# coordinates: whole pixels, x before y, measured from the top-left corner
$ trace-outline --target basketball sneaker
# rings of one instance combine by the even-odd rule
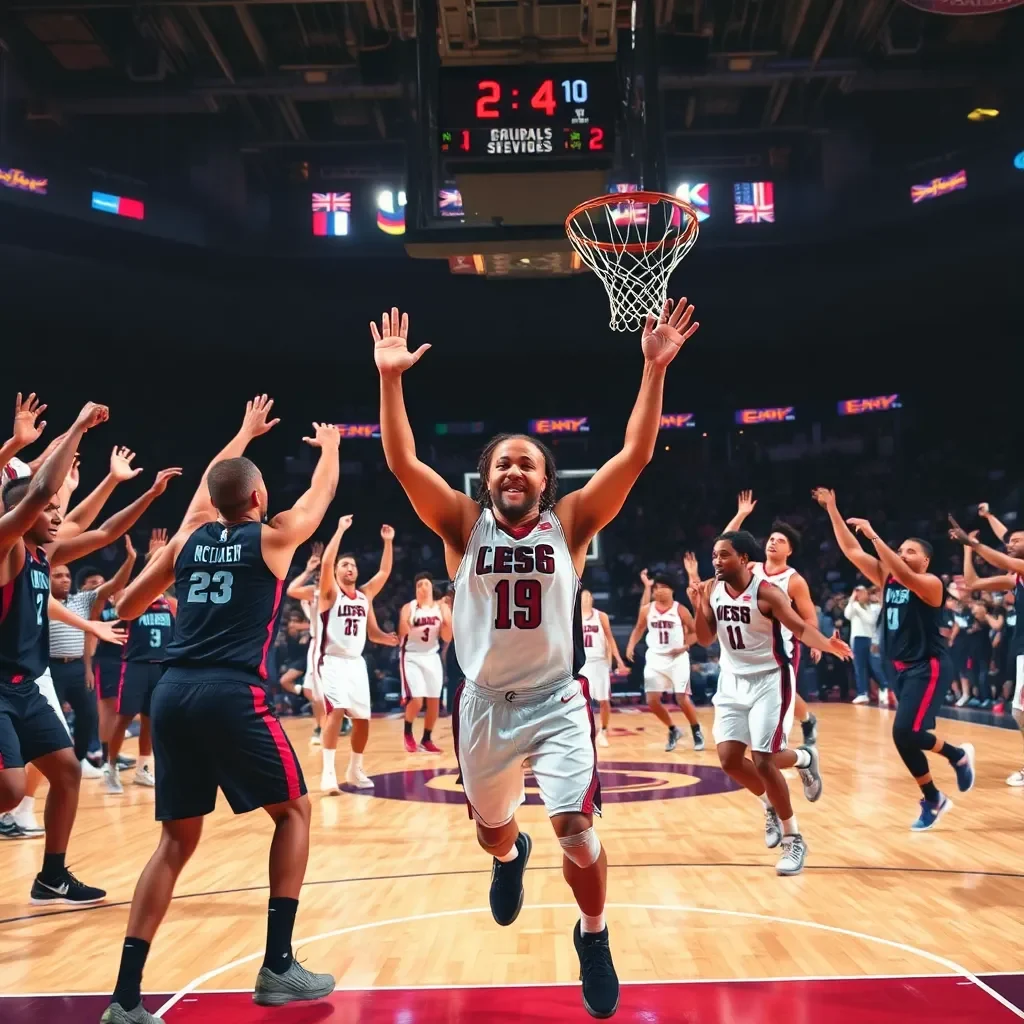
[[[327,974],[315,974],[307,970],[297,961],[293,959],[288,969],[279,975],[264,966],[259,970],[252,999],[259,1006],[281,1006],[294,1002],[324,999],[334,991],[336,983],[334,976]]]
[[[817,734],[817,720],[815,715],[810,714],[806,721],[801,722],[801,727],[805,746],[812,746],[816,744]]]
[[[360,789],[370,789],[374,788],[374,784],[371,778],[365,772],[362,768],[354,769],[350,766],[346,773],[346,783],[350,786]]]
[[[819,755],[816,748],[804,745],[797,749],[806,751],[811,759],[807,768],[798,768],[798,774],[801,780],[805,797],[810,802],[815,802],[820,798],[823,788],[823,782],[819,766]]]
[[[27,839],[32,837],[28,832],[15,822],[13,817],[10,813],[6,813],[0,816],[0,839],[6,840]]]
[[[705,750],[705,738],[699,726],[692,731],[695,752],[700,752]]]
[[[891,707],[890,698],[890,692],[888,688],[884,688],[878,690],[878,707]]]
[[[440,748],[436,746],[430,738],[422,741],[417,748],[420,752],[424,752],[434,754],[441,754],[442,752]]]
[[[310,737],[309,743],[311,747],[317,747],[322,745],[321,727],[317,725],[314,729]]]
[[[932,803],[925,799],[920,800],[921,812],[917,820],[910,825],[912,831],[923,831],[931,829],[945,813],[952,809],[953,803],[948,797],[940,793],[937,803]]]
[[[116,762],[113,764],[104,765],[103,774],[105,786],[107,793],[115,795],[122,795],[124,791],[120,778],[120,770],[119,766]]]
[[[596,745],[602,747],[609,747],[609,742],[606,730],[602,728],[599,731],[596,738]]]
[[[780,820],[777,813],[774,808],[770,807],[765,809],[765,844],[767,848],[772,849],[778,846],[782,840],[782,828]]]
[[[958,763],[953,766],[956,774],[959,792],[968,792],[973,788],[975,780],[975,749],[972,743],[964,743],[960,745],[965,757]]]
[[[332,771],[323,771],[321,775],[320,789],[322,793],[329,794],[337,794],[339,791],[339,785],[336,772]]]
[[[107,895],[106,891],[81,883],[66,867],[58,879],[45,882],[37,874],[30,892],[30,902],[34,905],[54,905],[58,904],[81,905],[95,904],[103,901]]]
[[[31,837],[37,837],[45,834],[45,829],[39,824],[34,811],[34,804],[30,803],[26,806],[21,805],[10,812],[10,816],[16,824]]]
[[[130,769],[136,767],[137,763],[136,759],[123,755],[119,755],[117,759],[118,767],[122,769]]]
[[[88,760],[83,758],[80,762],[83,780],[92,780],[104,778],[102,770],[94,765]]]
[[[119,1003],[112,1003],[104,1012],[100,1020],[100,1024],[162,1024],[162,1020],[147,1012],[141,1002],[132,1010],[125,1010]]]
[[[509,926],[516,920],[521,910],[525,897],[523,877],[532,849],[532,839],[527,833],[520,832],[515,843],[519,855],[511,862],[502,862],[493,858],[492,875],[489,893],[489,903],[493,918],[500,926]]]
[[[783,854],[776,866],[777,875],[792,876],[800,873],[804,866],[808,850],[808,848],[801,834],[783,835],[782,842]]]
[[[585,1009],[592,1017],[603,1019],[615,1015],[619,1000],[619,983],[610,952],[609,935],[607,926],[599,933],[581,933],[581,924],[577,920],[573,935],[574,945],[580,960],[580,979],[582,983],[582,996]]]
[[[142,764],[137,767],[133,777],[133,784],[151,788],[155,788],[155,778],[151,768],[148,764]]]
[[[409,753],[416,753],[418,748],[417,742],[411,733],[406,733],[403,738],[405,750]]]
[[[869,703],[869,697],[865,694],[859,694],[853,698],[852,703],[856,705],[859,704],[865,704]],[[881,706],[881,696],[879,699],[879,703]]]
[[[1016,788],[1024,787],[1024,766],[1022,768],[1008,776],[1006,780],[1006,785]]]
[[[668,734],[668,739],[665,747],[665,751],[668,752],[674,751],[678,743],[680,736],[680,730],[673,725],[669,727]]]

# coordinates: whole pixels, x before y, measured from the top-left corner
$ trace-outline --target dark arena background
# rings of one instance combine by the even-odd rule
[[[920,793],[892,744],[895,694],[869,642],[859,664],[802,656],[796,683],[817,721],[824,799],[806,804],[797,771],[785,771],[811,854],[798,877],[778,877],[762,840],[763,807],[721,768],[712,738],[719,646],[691,649],[693,699],[709,745],[697,752],[687,733],[673,752],[645,698],[643,633],[628,671],[613,673],[611,724],[598,754],[612,952],[622,985],[620,1021],[758,1024],[786,1017],[866,1024],[1000,1022],[1023,1018],[1024,755],[1013,705],[1020,684],[1013,589],[972,591],[947,516],[1002,552],[991,525],[1021,526],[1024,356],[1024,8],[1019,0],[239,0],[9,0],[0,10],[0,372],[7,405],[33,391],[50,407],[35,457],[89,399],[110,405],[110,422],[86,435],[80,451],[83,495],[105,478],[111,445],[128,445],[144,473],[121,486],[111,510],[138,496],[162,466],[184,469],[129,533],[142,554],[154,529],[176,530],[207,462],[235,432],[248,398],[267,392],[282,423],[249,450],[265,476],[273,515],[306,490],[317,454],[301,441],[316,420],[340,425],[341,484],[316,538],[325,543],[344,514],[364,582],[381,561],[381,524],[395,526],[394,565],[373,606],[382,630],[395,631],[418,571],[430,572],[439,599],[449,585],[440,541],[422,525],[384,459],[370,322],[395,305],[411,316],[410,344],[433,346],[403,380],[419,455],[456,488],[475,494],[478,452],[497,431],[529,432],[553,448],[564,492],[581,486],[620,446],[643,366],[639,334],[610,330],[607,293],[565,238],[565,216],[591,196],[659,191],[690,204],[700,236],[669,282],[669,296],[693,302],[700,327],[668,370],[656,452],[620,512],[592,545],[583,579],[624,654],[641,603],[641,570],[668,577],[686,609],[686,552],[709,580],[713,544],[748,489],[757,503],[744,524],[763,543],[779,517],[803,532],[793,564],[807,580],[821,629],[855,644],[848,607],[862,578],[843,554],[811,488],[833,488],[843,515],[865,517],[893,548],[909,535],[929,541],[945,590],[943,631],[957,675],[940,708],[939,739],[977,749],[977,784],[927,836],[910,831]],[[458,778],[450,712],[461,669],[449,658],[435,738],[441,756],[403,748],[401,653],[367,644],[373,716],[364,766],[374,788],[320,791],[319,732],[301,685],[310,618],[289,598],[271,648],[268,696],[300,758],[312,801],[311,853],[295,932],[295,956],[337,976],[337,990],[324,1001],[266,1010],[250,1000],[262,955],[270,826],[219,805],[182,877],[145,969],[144,1006],[172,1024],[565,1022],[587,1020],[569,935],[577,916],[532,774],[518,818],[535,840],[519,921],[499,930],[486,909],[491,859],[478,848]],[[85,777],[67,862],[108,896],[95,906],[46,908],[28,902],[44,842],[13,823],[0,847],[0,1022],[93,1024],[109,1004],[135,882],[159,838],[151,793],[125,770],[123,795]],[[111,576],[125,555],[121,540],[70,566]],[[103,765],[98,734],[90,735],[86,762]],[[967,554],[980,577],[1004,571]],[[289,581],[305,567],[309,546],[298,549]],[[956,785],[935,756],[936,785]],[[68,700],[73,731],[91,728]],[[122,753],[140,757],[134,725]],[[41,823],[47,783],[34,802]]]

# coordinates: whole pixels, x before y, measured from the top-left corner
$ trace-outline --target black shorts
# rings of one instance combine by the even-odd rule
[[[902,730],[929,731],[935,728],[937,711],[941,706],[955,676],[953,664],[948,656],[943,655],[926,661],[913,663],[893,662],[897,675],[896,687],[898,702],[893,728]]]
[[[94,673],[96,680],[98,693],[101,700],[117,698],[123,660],[99,659],[93,663]]]
[[[151,712],[151,698],[155,687],[165,669],[161,663],[123,661],[120,669],[116,709],[118,715],[132,717],[139,714],[149,717]]]
[[[36,759],[72,746],[72,742],[67,729],[34,682],[26,681],[19,684],[0,683],[0,769],[19,768]]]
[[[300,764],[278,718],[268,705],[264,688],[235,681],[214,682],[207,680],[192,682],[162,680],[152,693],[151,720],[156,786],[156,819],[162,821],[204,816],[214,811],[218,787],[222,790],[234,814],[299,798],[307,793]]]
[[[988,662],[983,661],[974,657],[966,657],[960,673],[960,679],[966,679],[971,687],[978,687],[983,685],[987,679],[988,671]]]

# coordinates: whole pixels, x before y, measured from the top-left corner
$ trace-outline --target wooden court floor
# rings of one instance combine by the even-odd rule
[[[936,758],[935,779],[956,804],[932,833],[911,834],[917,794],[890,742],[891,713],[868,707],[818,705],[819,742],[825,786],[821,802],[808,806],[793,776],[794,805],[811,853],[802,876],[783,879],[773,872],[777,852],[764,849],[761,805],[722,774],[713,749],[696,754],[687,736],[673,754],[664,753],[664,730],[645,712],[614,714],[611,747],[599,750],[606,813],[598,828],[610,859],[608,926],[620,978],[655,991],[668,983],[773,979],[912,978],[935,982],[937,1005],[951,1005],[938,980],[1019,970],[1024,938],[1024,791],[1008,789],[1003,780],[1023,759],[1017,731],[939,721],[942,737],[976,744],[979,782],[966,796],[956,793],[952,772]],[[570,937],[576,914],[560,873],[560,851],[535,797],[520,811],[520,823],[536,840],[526,882],[527,904],[514,927],[499,929],[486,911],[490,863],[478,849],[455,780],[450,724],[442,719],[435,734],[444,756],[405,753],[397,719],[374,720],[365,765],[378,786],[373,794],[319,795],[320,751],[307,745],[312,724],[306,719],[285,722],[313,792],[313,845],[296,927],[297,953],[314,970],[332,971],[343,989],[379,991],[529,986],[574,983],[578,968]],[[107,906],[42,913],[26,899],[41,856],[41,842],[0,843],[0,995],[106,993],[112,986],[133,886],[159,835],[152,814],[153,792],[126,784],[124,797],[106,795],[101,782],[85,782],[68,864],[84,881],[109,889]],[[148,962],[144,988],[183,1009],[201,993],[251,991],[264,940],[269,821],[260,813],[234,818],[221,800],[179,888]],[[261,1017],[246,999],[232,1011],[187,1020],[290,1021],[548,1020],[548,1016],[442,1014],[435,1017],[340,1010],[308,1016]],[[991,1019],[1024,1017],[993,998],[981,1008]],[[979,1010],[947,1017],[928,1009],[934,1020],[970,1020]],[[340,776],[348,753],[344,738],[337,754]],[[692,1020],[739,1020],[721,1012]],[[699,711],[710,738],[711,710]],[[32,1013],[33,1020],[79,1020]],[[643,1017],[627,1019],[684,1020],[678,1015]]]

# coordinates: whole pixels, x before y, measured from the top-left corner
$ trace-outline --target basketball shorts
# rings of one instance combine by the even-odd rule
[[[93,662],[94,675],[96,679],[97,691],[101,700],[117,698],[123,661],[110,659],[99,659]]]
[[[658,654],[647,653],[644,670],[644,684],[645,692],[673,692],[683,694],[690,694],[690,662],[688,651],[671,658]]]
[[[322,696],[328,714],[335,709],[343,709],[351,719],[368,720],[371,716],[371,704],[368,673],[365,660],[361,657],[347,657],[325,656],[317,669],[317,686]]]
[[[41,676],[37,678],[36,683],[41,693],[54,711],[70,737],[70,731],[64,714],[62,705],[57,693],[57,691],[48,667]]]
[[[408,653],[404,651],[400,652],[399,664],[403,687],[403,705],[409,700],[415,698],[440,698],[443,681],[443,667],[438,653],[426,654]]]
[[[120,670],[116,709],[117,714],[134,718],[138,714],[149,717],[151,712],[151,700],[153,691],[165,669],[162,663],[122,661]]]
[[[549,817],[563,813],[601,814],[601,798],[594,738],[594,721],[587,679],[582,678],[542,691],[490,691],[465,681],[456,692],[453,713],[455,751],[471,817],[486,827],[498,827],[508,822],[525,799],[524,769],[530,769]]]
[[[893,662],[896,672],[896,692],[898,704],[893,723],[893,730],[929,731],[934,729],[938,710],[943,704],[944,698],[954,679],[954,666],[948,655],[913,663]]]
[[[305,672],[302,683],[302,689],[313,693],[315,690],[314,678],[316,657],[317,653],[316,649],[316,645],[312,640],[308,646],[307,652]],[[317,694],[317,700],[321,696]]]
[[[610,687],[610,666],[608,661],[602,660],[590,660],[586,661],[581,673],[588,680],[591,699],[606,702],[611,700]]]
[[[1017,654],[1014,660],[1015,664],[1015,686],[1012,706],[1014,711],[1024,713],[1024,654]]]
[[[717,690],[712,700],[715,710],[713,733],[716,743],[742,742],[756,752],[773,753],[785,750],[794,715],[792,678],[788,668],[775,668],[762,672],[740,676],[734,675],[723,668],[720,673]]]
[[[235,680],[213,681],[206,674],[201,681],[161,680],[152,693],[151,719],[156,788],[156,820],[163,821],[205,816],[214,810],[219,788],[235,814],[246,813],[260,807],[297,799],[307,792],[299,761],[276,715],[268,705],[264,687]]]
[[[72,746],[72,742],[62,716],[58,717],[50,703],[35,682],[25,681],[19,684],[0,683],[0,770],[23,767],[34,760]]]

